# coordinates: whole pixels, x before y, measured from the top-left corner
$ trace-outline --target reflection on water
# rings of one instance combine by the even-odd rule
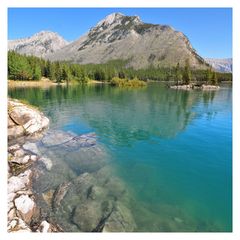
[[[112,223],[118,226],[120,213],[126,216],[125,221],[129,227],[121,230],[130,231],[231,231],[231,96],[232,92],[230,87],[223,87],[218,91],[187,91],[168,89],[162,84],[154,83],[143,89],[121,89],[102,85],[85,86],[54,87],[49,89],[29,88],[10,89],[9,93],[11,97],[28,100],[32,104],[39,106],[51,119],[50,134],[60,130],[67,134],[79,135],[94,132],[96,136],[96,144],[78,147],[79,141],[66,145],[50,147],[38,142],[39,148],[45,156],[51,159],[54,166],[50,172],[39,166],[38,167],[45,174],[40,176],[35,187],[38,194],[45,199],[53,197],[53,192],[60,186],[69,188],[61,203],[61,208],[54,212],[52,208],[43,200],[39,199],[46,214],[53,219],[60,222],[66,231],[90,231],[93,226],[105,216],[105,229],[100,224],[96,230],[114,230]],[[88,198],[88,191],[75,189],[83,183],[85,188],[97,193],[95,200]],[[85,215],[91,215],[91,207],[99,210],[90,221]],[[85,180],[81,180],[85,172],[89,173]],[[89,206],[87,213],[82,210]],[[69,186],[60,184],[71,182]],[[118,209],[113,214],[110,209]],[[112,215],[112,220],[106,217]],[[77,193],[84,195],[80,198]]]

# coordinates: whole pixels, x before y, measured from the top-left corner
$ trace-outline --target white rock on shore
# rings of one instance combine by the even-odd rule
[[[214,85],[202,85],[202,89],[205,90],[215,90],[220,89],[220,86]]]
[[[11,159],[11,162],[20,164],[24,164],[28,163],[31,159],[32,158],[28,155],[26,155],[22,157],[15,157]]]
[[[16,208],[19,213],[21,217],[25,222],[30,223],[32,217],[34,212],[34,210],[36,206],[34,201],[27,195],[21,195],[21,196],[15,199],[14,201]]]
[[[9,231],[7,232],[31,232],[31,230],[23,220],[17,217],[14,217],[8,224],[7,230]]]
[[[169,87],[172,89],[178,89],[189,90],[193,88],[193,86],[191,85],[174,85]]]
[[[216,90],[220,89],[220,86],[214,85],[209,85],[205,84],[201,85],[189,84],[187,85],[174,85],[169,87],[172,89],[176,89],[189,90],[193,89],[208,90]]]
[[[51,232],[51,225],[46,221],[42,221],[39,228],[39,231],[44,233]]]
[[[33,199],[33,193],[31,189],[31,179],[33,174],[29,167],[31,163],[39,159],[40,153],[36,144],[34,143],[25,143],[22,147],[22,139],[18,143],[8,147],[8,177],[8,228],[8,232],[32,232],[30,224],[32,217],[38,214],[36,203]],[[16,141],[19,137],[27,136],[30,135],[39,138],[41,135],[34,135],[48,127],[49,121],[43,114],[36,109],[26,105],[16,100],[8,99],[8,139]],[[48,222],[44,221],[41,223],[43,232],[50,232]],[[51,160],[46,161],[46,158],[44,163],[49,170],[52,166]]]
[[[9,99],[8,102],[8,137],[9,139],[13,139],[13,138],[25,135],[31,135],[40,131],[48,127],[49,123],[49,119],[42,114],[41,112],[36,109],[26,105],[16,100]]]
[[[17,176],[13,176],[8,179],[8,194],[13,193],[15,193],[28,187],[29,186],[32,173],[33,172],[29,169],[22,173]]]

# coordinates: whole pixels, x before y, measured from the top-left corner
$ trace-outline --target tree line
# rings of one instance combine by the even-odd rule
[[[104,81],[111,82],[113,78],[127,79],[131,80],[136,78],[145,81],[149,80],[158,81],[173,81],[177,84],[188,84],[193,81],[205,82],[209,84],[216,84],[220,81],[232,81],[232,73],[221,73],[215,72],[211,69],[203,70],[195,70],[191,69],[188,60],[183,68],[177,63],[176,67],[166,68],[161,68],[150,66],[144,69],[134,69],[130,67],[126,67],[129,61],[123,60],[112,60],[103,64],[85,64],[83,65],[66,62],[61,62],[57,61],[53,62],[32,56],[21,55],[13,51],[8,51],[8,79],[15,80],[35,80],[37,81],[44,77],[56,82],[74,82],[85,83],[90,79],[98,81]]]

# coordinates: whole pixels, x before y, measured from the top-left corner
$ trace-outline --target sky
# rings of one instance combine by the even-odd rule
[[[17,39],[31,36],[36,33],[43,30],[47,30],[59,33],[63,37],[68,41],[72,41],[77,39],[109,14],[115,12],[119,12],[129,16],[138,15],[143,22],[157,24],[170,25],[176,30],[181,31],[188,37],[193,47],[202,57],[219,58],[228,58],[232,57],[232,8],[8,8],[8,39]]]

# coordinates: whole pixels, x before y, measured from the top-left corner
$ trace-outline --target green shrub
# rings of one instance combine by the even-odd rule
[[[131,80],[124,78],[124,79],[117,77],[113,77],[111,81],[110,80],[110,84],[113,86],[122,87],[142,87],[147,85],[145,81],[142,81],[135,77],[135,78]]]

